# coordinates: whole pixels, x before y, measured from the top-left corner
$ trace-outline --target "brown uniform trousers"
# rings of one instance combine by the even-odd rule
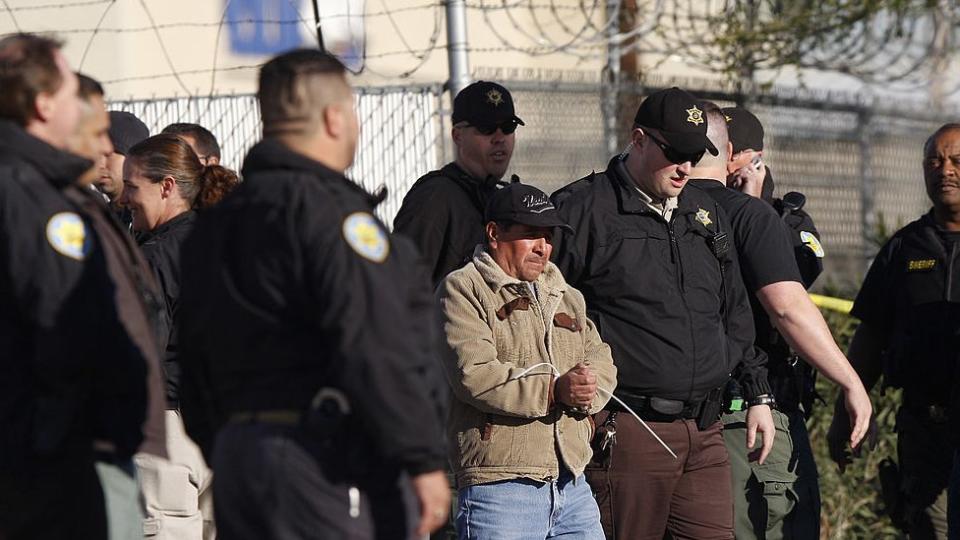
[[[721,432],[722,427],[719,421],[703,431],[698,431],[695,420],[678,420],[671,422],[647,422],[650,426],[678,456],[675,460],[629,413],[619,412],[615,418],[616,442],[606,451],[598,451],[585,472],[600,508],[602,525],[607,538],[627,540],[662,540],[667,532],[673,539],[733,540],[733,505],[729,487],[731,480],[730,465]],[[604,411],[594,417],[597,426],[603,426],[610,412]]]

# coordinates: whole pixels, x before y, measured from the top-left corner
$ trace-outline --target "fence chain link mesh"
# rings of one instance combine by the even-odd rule
[[[929,112],[878,110],[847,99],[833,99],[832,95],[806,101],[771,93],[752,96],[756,104],[749,106],[766,127],[765,160],[773,173],[778,195],[797,190],[807,195],[806,209],[814,218],[823,238],[827,279],[840,286],[857,283],[877,246],[875,238],[881,220],[888,233],[920,216],[929,206],[922,180],[922,146],[925,139],[943,122]],[[362,131],[355,162],[348,175],[370,191],[386,185],[388,197],[376,211],[389,226],[413,181],[452,158],[453,150],[449,138],[449,108],[445,108],[441,85],[412,86],[356,89],[357,109]],[[510,172],[548,193],[595,170],[603,170],[608,160],[601,108],[605,88],[595,83],[507,81],[515,100],[517,113],[527,124],[519,128]],[[128,111],[142,119],[154,134],[172,122],[194,122],[205,126],[219,138],[225,166],[240,169],[245,152],[260,138],[260,116],[254,95],[114,101],[109,108]],[[647,90],[631,87],[621,90],[621,140],[630,126],[633,111]],[[688,86],[695,93],[708,96],[722,106],[732,105],[737,96],[714,89],[702,94]]]

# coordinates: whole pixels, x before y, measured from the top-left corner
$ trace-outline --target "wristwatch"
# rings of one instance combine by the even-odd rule
[[[771,409],[776,407],[776,401],[775,397],[771,394],[761,394],[748,401],[748,406],[750,407],[762,405],[768,405]]]

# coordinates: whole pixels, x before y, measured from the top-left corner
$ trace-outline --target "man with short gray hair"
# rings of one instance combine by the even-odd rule
[[[921,162],[926,193],[933,206],[929,212],[897,231],[883,246],[871,264],[850,313],[861,321],[849,345],[848,356],[866,388],[871,390],[882,377],[884,387],[902,388],[902,404],[896,415],[897,463],[886,462],[880,471],[884,496],[889,501],[887,510],[896,525],[909,534],[912,540],[945,539],[947,534],[948,482],[954,463],[952,445],[958,434],[950,422],[958,422],[950,408],[951,397],[956,397],[955,375],[960,367],[960,189],[960,123],[942,125],[925,141]],[[851,431],[846,404],[838,398],[828,436],[831,457],[843,471],[853,458],[847,444]]]

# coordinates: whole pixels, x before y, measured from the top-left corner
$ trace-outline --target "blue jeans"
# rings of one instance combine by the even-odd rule
[[[590,488],[583,475],[574,479],[571,473],[564,471],[556,481],[546,483],[523,478],[471,486],[460,489],[458,494],[457,531],[459,540],[542,540],[556,538],[575,540],[602,540],[604,536],[600,523],[599,509]]]
[[[960,450],[956,450],[954,457],[954,461],[949,489],[948,502],[948,536],[949,540],[960,540]]]

